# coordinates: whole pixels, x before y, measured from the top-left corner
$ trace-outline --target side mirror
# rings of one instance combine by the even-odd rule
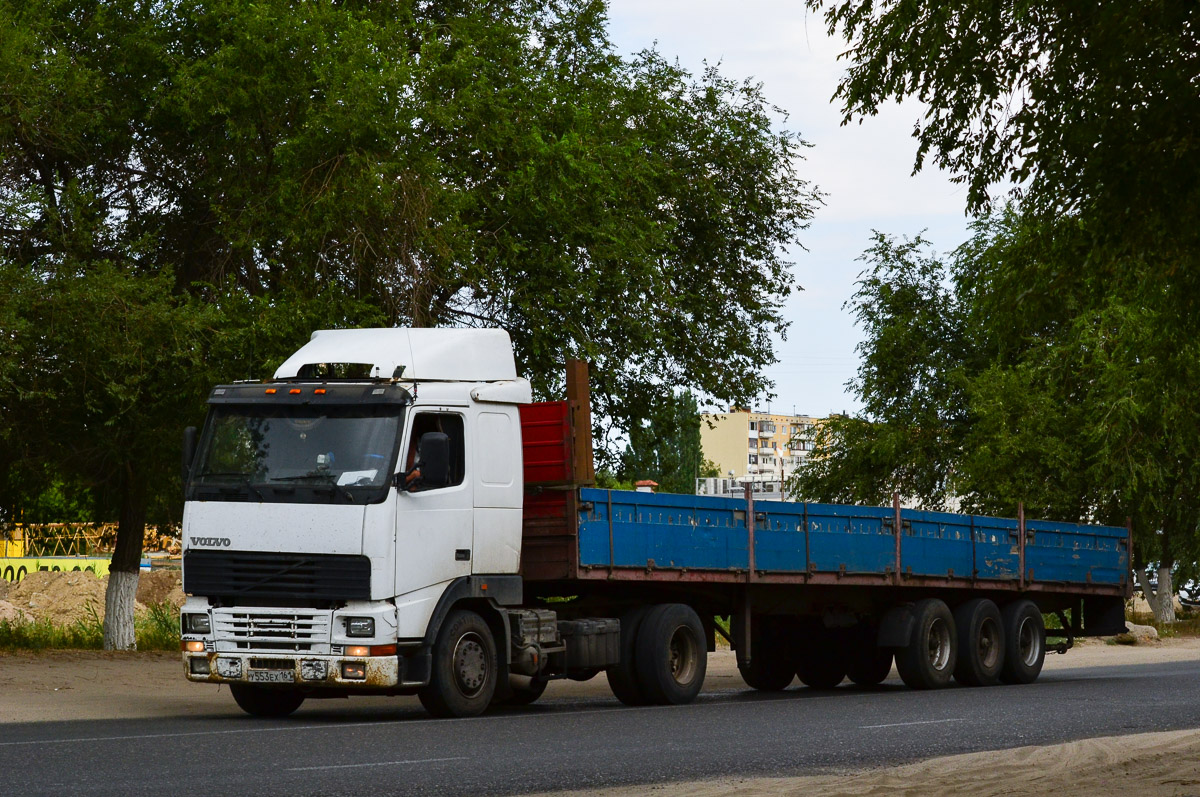
[[[418,466],[421,472],[421,479],[425,486],[429,488],[445,487],[449,481],[449,436],[442,432],[429,432],[422,435],[418,444]]]
[[[189,426],[184,429],[183,436],[182,459],[181,476],[185,494],[192,466],[195,457],[197,444],[197,428],[193,426]]]

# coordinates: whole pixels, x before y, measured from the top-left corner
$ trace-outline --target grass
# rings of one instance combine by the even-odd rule
[[[48,620],[36,620],[0,621],[0,651],[37,651],[53,649],[96,650],[103,648],[103,624],[93,607],[88,606],[89,616],[67,624],[55,624]],[[149,607],[149,611],[135,617],[135,639],[138,651],[173,651],[179,649],[180,630],[178,611],[166,602]]]

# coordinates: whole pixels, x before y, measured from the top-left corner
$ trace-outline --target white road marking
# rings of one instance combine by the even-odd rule
[[[377,762],[354,764],[334,765],[290,768],[286,771],[308,771],[342,769],[361,767],[390,766],[408,765],[463,760],[467,760],[467,757],[449,757],[445,758],[437,758],[383,762]]]
[[[859,726],[861,729],[873,729],[899,727],[921,725],[948,723],[965,721],[965,718],[955,718],[949,719],[919,721],[875,725]]]

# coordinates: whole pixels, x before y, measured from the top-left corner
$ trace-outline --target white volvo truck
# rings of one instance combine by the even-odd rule
[[[761,690],[783,690],[796,678],[814,688],[880,683],[895,664],[903,681],[917,688],[1033,681],[1048,649],[1042,613],[1058,613],[1062,651],[1079,635],[1120,632],[1129,585],[1128,529],[909,511],[894,507],[847,507],[593,489],[586,367],[568,362],[568,401],[532,404],[530,384],[517,375],[509,335],[498,329],[356,329],[318,332],[267,380],[214,387],[204,431],[184,434],[182,657],[190,681],[228,684],[238,705],[254,716],[285,716],[311,697],[415,693],[435,716],[472,716],[496,702],[530,703],[553,678],[587,679],[605,670],[615,695],[626,704],[687,703],[699,693],[716,633],[730,637],[745,682]]]

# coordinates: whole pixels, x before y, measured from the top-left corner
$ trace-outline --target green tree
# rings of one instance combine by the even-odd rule
[[[684,391],[673,396],[664,404],[654,408],[650,418],[635,425],[629,431],[629,439],[620,460],[620,466],[615,478],[626,483],[647,479],[657,482],[659,492],[694,494],[697,478],[708,475],[712,464],[704,459],[700,441],[700,418],[697,400],[691,392]]]
[[[322,0],[300,6],[280,0],[166,3],[0,0],[0,257],[6,289],[0,299],[0,436],[40,462],[98,489],[98,502],[122,518],[115,572],[133,572],[146,511],[177,512],[177,428],[195,419],[207,383],[264,374],[315,327],[364,324],[504,326],[512,332],[520,365],[543,395],[559,393],[563,358],[582,357],[592,362],[597,416],[616,425],[599,431],[611,443],[678,387],[693,385],[722,404],[748,400],[765,388],[762,366],[774,359],[769,333],[786,328],[780,309],[794,282],[782,252],[806,225],[820,197],[796,172],[803,141],[772,129],[770,108],[757,84],[732,82],[711,69],[694,77],[653,51],[621,59],[605,36],[605,3],[585,0],[379,5]]]

